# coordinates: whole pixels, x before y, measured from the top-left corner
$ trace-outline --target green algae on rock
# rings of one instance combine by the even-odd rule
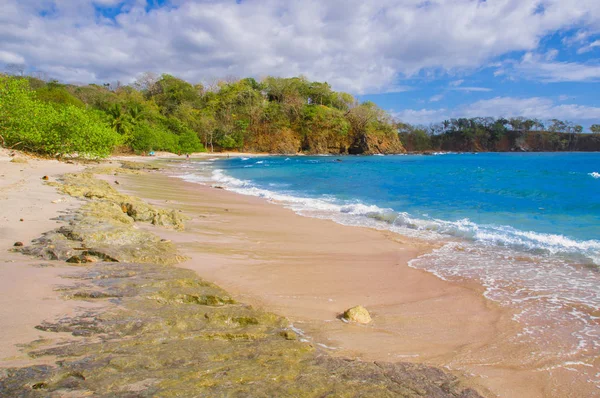
[[[150,263],[168,265],[172,265],[182,261],[186,258],[179,255],[173,243],[164,241],[152,233],[134,228],[133,221],[129,221],[123,214],[119,207],[96,201],[84,204],[81,209],[69,216],[59,217],[70,224],[46,233],[41,237],[33,241],[32,245],[21,248],[23,253],[40,257],[49,260],[59,260],[77,264],[86,264],[98,261]]]
[[[345,311],[342,316],[343,319],[349,321],[364,324],[370,323],[372,320],[370,315],[367,309],[360,305],[351,308]]]
[[[179,230],[184,228],[184,215],[174,210],[154,208],[137,198],[119,193],[104,181],[97,179],[89,172],[74,174],[66,174],[57,182],[48,183],[65,193],[75,197],[84,198],[88,200],[81,208],[71,214],[58,217],[69,224],[44,234],[41,238],[34,240],[32,245],[21,248],[23,253],[40,257],[49,260],[60,260],[75,264],[86,264],[98,261],[151,263],[156,264],[171,265],[184,261],[184,257],[179,255],[174,245],[170,242],[162,240],[152,233],[135,228],[134,221],[146,222]]]
[[[155,225],[169,227],[179,230],[184,229],[184,217],[181,213],[171,209],[162,209],[156,208],[134,197],[120,193],[106,182],[95,178],[93,173],[88,171],[83,173],[67,174],[61,177],[61,182],[52,182],[47,184],[57,187],[62,192],[74,197],[90,199],[100,199],[107,205],[118,206],[120,210],[135,221],[149,222]]]
[[[43,322],[35,328],[48,332],[66,332],[83,338],[59,343],[52,339],[39,340],[23,347],[31,358],[56,358],[55,366],[39,365],[18,368],[0,369],[0,396],[41,397],[51,396],[150,397],[210,396],[215,397],[244,396],[261,397],[284,396],[321,397],[480,397],[475,391],[463,388],[455,377],[435,368],[407,363],[388,364],[356,361],[332,357],[299,340],[285,318],[237,302],[218,286],[201,279],[192,271],[163,265],[176,263],[182,259],[172,243],[162,241],[153,234],[134,228],[134,219],[123,207],[123,203],[142,203],[138,199],[119,194],[108,185],[90,175],[66,175],[61,189],[73,195],[90,199],[79,210],[60,217],[69,224],[47,233],[23,249],[23,253],[37,255],[50,260],[72,260],[72,265],[85,264],[76,274],[67,276],[72,284],[56,288],[64,299],[107,303],[103,307],[78,311],[76,315]]]
[[[58,358],[57,365],[6,369],[0,375],[0,395],[33,397],[50,396],[159,396],[166,397],[189,396],[242,396],[265,397],[277,396],[404,397],[479,397],[474,391],[461,388],[456,378],[437,369],[421,365],[401,363],[395,364],[363,362],[331,357],[296,339],[284,318],[234,302],[223,302],[220,306],[176,300],[157,300],[156,297],[178,297],[182,295],[228,297],[225,291],[199,278],[190,270],[146,264],[99,262],[80,270],[74,292],[94,292],[95,300],[111,300],[116,296],[120,306],[101,311],[94,310],[39,325],[40,330],[71,333],[87,338],[59,345],[44,346],[44,340],[29,347],[31,357],[53,356]],[[72,299],[89,299],[88,295],[70,293]]]

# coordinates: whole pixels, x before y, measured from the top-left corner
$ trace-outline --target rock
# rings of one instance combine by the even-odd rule
[[[72,256],[66,260],[67,263],[78,264],[83,262],[81,257],[79,256]]]
[[[49,180],[49,177],[46,175],[41,178],[43,180]]]
[[[17,247],[21,247],[24,246],[23,242],[17,241],[19,242],[15,242],[13,246]]]
[[[291,331],[282,331],[281,334],[282,338],[283,337],[287,340],[297,340],[297,335],[295,332]]]
[[[362,324],[367,324],[372,321],[371,317],[367,309],[359,305],[346,310],[342,316],[343,319],[354,322]]]
[[[12,163],[19,163],[24,164],[28,163],[27,159],[18,157],[13,157],[11,160]]]
[[[18,221],[23,222],[25,220],[22,218]]]
[[[115,180],[114,183],[117,185],[121,184],[118,182],[120,181]]]

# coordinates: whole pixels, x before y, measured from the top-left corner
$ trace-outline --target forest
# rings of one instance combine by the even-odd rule
[[[112,84],[73,85],[36,77],[0,74],[0,145],[55,157],[75,154],[86,157],[104,157],[114,153],[131,153],[146,154],[152,151],[165,151],[182,154],[204,151],[237,151],[288,154],[386,154],[410,152],[447,151],[533,151],[600,150],[600,124],[591,125],[592,134],[582,133],[583,127],[566,121],[554,120],[547,122],[523,118],[460,118],[426,126],[413,126],[393,119],[391,115],[371,102],[361,102],[348,93],[334,91],[329,84],[310,81],[304,77],[283,78],[267,77],[259,81],[251,78],[216,81],[211,84],[192,84],[169,74],[158,75],[146,72],[130,85]]]
[[[408,152],[448,151],[463,152],[503,152],[514,151],[525,152],[532,151],[536,152],[547,151],[600,151],[600,124],[592,124],[590,128],[591,133],[583,133],[583,126],[556,119],[545,122],[538,119],[530,119],[522,117],[508,118],[476,117],[452,119],[427,126],[413,126],[399,122],[397,126],[401,141]]]
[[[75,153],[91,156],[105,156],[113,151],[143,153],[154,151],[167,151],[180,154],[202,151],[243,151],[276,153],[343,154],[404,153],[394,122],[390,115],[371,102],[360,103],[350,94],[333,91],[327,83],[311,82],[304,77],[286,78],[268,77],[259,82],[252,78],[217,82],[209,86],[191,84],[174,76],[145,73],[130,85],[70,85],[28,77],[0,75],[0,138],[2,145],[53,156]]]

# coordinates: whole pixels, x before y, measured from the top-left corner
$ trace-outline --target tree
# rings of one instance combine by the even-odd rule
[[[26,67],[26,65],[22,63],[8,63],[10,64],[6,64],[5,69],[6,73],[10,75],[23,77]]]
[[[593,133],[600,134],[600,124],[594,124],[590,126],[590,131]]]
[[[139,75],[133,84],[133,87],[137,90],[144,92],[151,90],[159,79],[159,75],[153,72],[144,72]]]

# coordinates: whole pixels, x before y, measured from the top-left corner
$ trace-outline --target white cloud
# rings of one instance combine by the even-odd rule
[[[462,86],[458,87],[454,87],[449,89],[455,91],[475,92],[488,92],[492,91],[492,89],[484,87],[468,86]]]
[[[100,82],[120,79],[127,82],[143,71],[152,70],[171,73],[193,81],[231,75],[260,77],[268,74],[287,76],[303,74],[310,78],[329,82],[337,89],[359,93],[384,91],[404,78],[431,71],[445,72],[480,67],[497,56],[516,51],[536,51],[541,37],[567,27],[578,26],[600,27],[600,8],[595,0],[498,0],[485,2],[468,0],[384,0],[373,2],[358,0],[245,0],[238,4],[230,0],[173,1],[174,7],[145,11],[145,0],[128,0],[121,8],[124,12],[113,21],[98,15],[93,6],[118,6],[121,2],[114,0],[3,0],[0,6],[0,52],[21,57],[29,66],[50,72],[54,77],[68,81],[80,81],[85,78]]]
[[[0,50],[0,61],[1,63],[10,64],[23,64],[26,60],[21,56],[12,52],[11,52]]]
[[[583,46],[584,47],[579,48],[577,52],[579,54],[587,53],[592,51],[599,47],[600,47],[600,40],[596,40],[592,42]]]
[[[559,52],[557,49],[550,49],[545,53],[544,57],[546,61],[550,61],[554,60],[558,56]]]
[[[435,95],[431,97],[430,96],[429,102],[438,102],[442,100],[444,96],[441,94],[437,94],[439,95]]]
[[[444,108],[436,109],[428,109],[424,108],[422,109],[407,109],[397,112],[391,112],[392,116],[398,120],[415,125],[419,125],[423,124],[426,125],[431,123],[438,122],[451,118],[451,112]]]
[[[449,86],[453,87],[457,87],[463,84],[464,82],[464,80],[454,80],[456,81],[451,81],[449,84]]]
[[[551,119],[553,118],[571,120],[595,120],[600,119],[600,107],[587,106],[575,104],[557,104],[552,100],[548,98],[538,97],[524,98],[502,97],[498,97],[490,99],[478,101],[463,108],[462,110],[467,117],[486,116],[496,116],[511,117],[522,116],[541,119]]]
[[[509,63],[508,67],[512,73],[529,79],[547,82],[591,82],[600,81],[600,65],[597,61],[588,63],[547,61],[546,58],[535,53],[529,52],[525,54],[520,62],[513,63]],[[499,73],[507,73],[505,67],[497,71]]]
[[[576,104],[558,104],[549,98],[539,97],[524,98],[504,97],[497,97],[490,99],[477,101],[473,103],[461,106],[455,109],[423,109],[415,110],[409,109],[392,113],[395,117],[402,121],[414,124],[427,124],[441,121],[451,118],[468,117],[514,117],[521,116],[546,120],[554,118],[579,122],[600,120],[600,107],[588,106]]]

